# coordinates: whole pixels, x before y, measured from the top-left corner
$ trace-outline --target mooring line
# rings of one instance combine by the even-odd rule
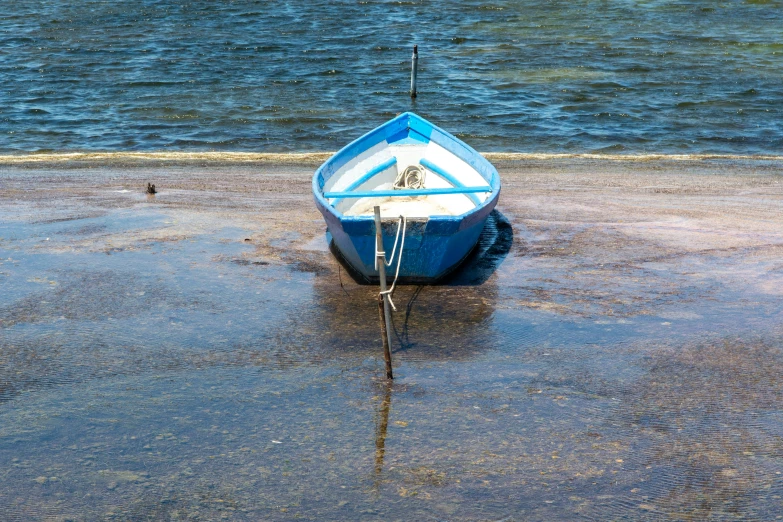
[[[386,261],[385,252],[378,252],[376,246],[376,270],[378,269],[378,259],[383,254],[384,264],[389,267],[393,262],[397,247],[398,241],[400,237],[400,233],[402,230],[400,248],[395,276],[393,283],[389,290],[381,291],[378,295],[382,297],[386,295],[393,310],[396,312],[397,310],[392,300],[392,296],[395,289],[399,274],[404,247],[407,224],[407,217],[400,215],[398,224],[398,228],[391,256],[388,262]]]

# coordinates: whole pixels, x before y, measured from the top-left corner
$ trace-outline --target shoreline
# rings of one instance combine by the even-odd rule
[[[143,152],[121,151],[115,152],[103,151],[101,152],[61,152],[0,154],[0,166],[8,166],[30,164],[74,163],[109,164],[130,162],[137,163],[159,162],[167,164],[184,164],[196,162],[215,164],[240,163],[256,163],[299,164],[322,163],[336,152],[333,151],[276,153],[227,152],[212,151],[208,152],[158,151]],[[584,160],[612,162],[651,162],[660,161],[685,162],[726,161],[742,163],[751,162],[783,162],[783,155],[690,154],[618,154],[484,152],[480,153],[491,162],[511,162],[553,160]]]

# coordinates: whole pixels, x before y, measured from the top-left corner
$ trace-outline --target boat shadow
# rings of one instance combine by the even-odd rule
[[[513,242],[513,228],[510,222],[502,213],[495,209],[489,215],[475,247],[455,270],[436,283],[448,286],[476,286],[484,284],[497,269],[510,252]]]

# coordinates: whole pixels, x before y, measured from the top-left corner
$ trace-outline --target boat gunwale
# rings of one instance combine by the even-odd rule
[[[447,215],[432,215],[427,218],[431,220],[457,222],[461,221],[485,207],[496,202],[501,187],[499,174],[494,166],[477,151],[455,136],[411,112],[406,112],[373,129],[345,146],[328,159],[315,171],[312,182],[314,198],[318,204],[332,214],[340,221],[365,221],[374,220],[373,216],[346,216],[324,198],[324,183],[344,165],[359,154],[401,131],[409,130],[418,134],[437,144],[467,163],[488,183],[492,190],[484,201],[464,213],[455,216]],[[324,177],[324,173],[327,169],[331,170],[329,178]]]

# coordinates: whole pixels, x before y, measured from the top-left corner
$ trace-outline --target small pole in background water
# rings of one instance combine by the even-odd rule
[[[417,76],[418,60],[418,56],[417,45],[414,45],[412,59],[411,80],[411,84],[410,95],[413,100],[417,97]]]
[[[378,266],[381,293],[378,298],[379,308],[379,313],[381,325],[387,379],[393,379],[392,364],[390,348],[392,342],[391,335],[391,313],[387,295],[382,293],[387,290],[385,255],[383,247],[380,208],[379,206],[374,206],[374,212],[376,231],[376,262]]]

